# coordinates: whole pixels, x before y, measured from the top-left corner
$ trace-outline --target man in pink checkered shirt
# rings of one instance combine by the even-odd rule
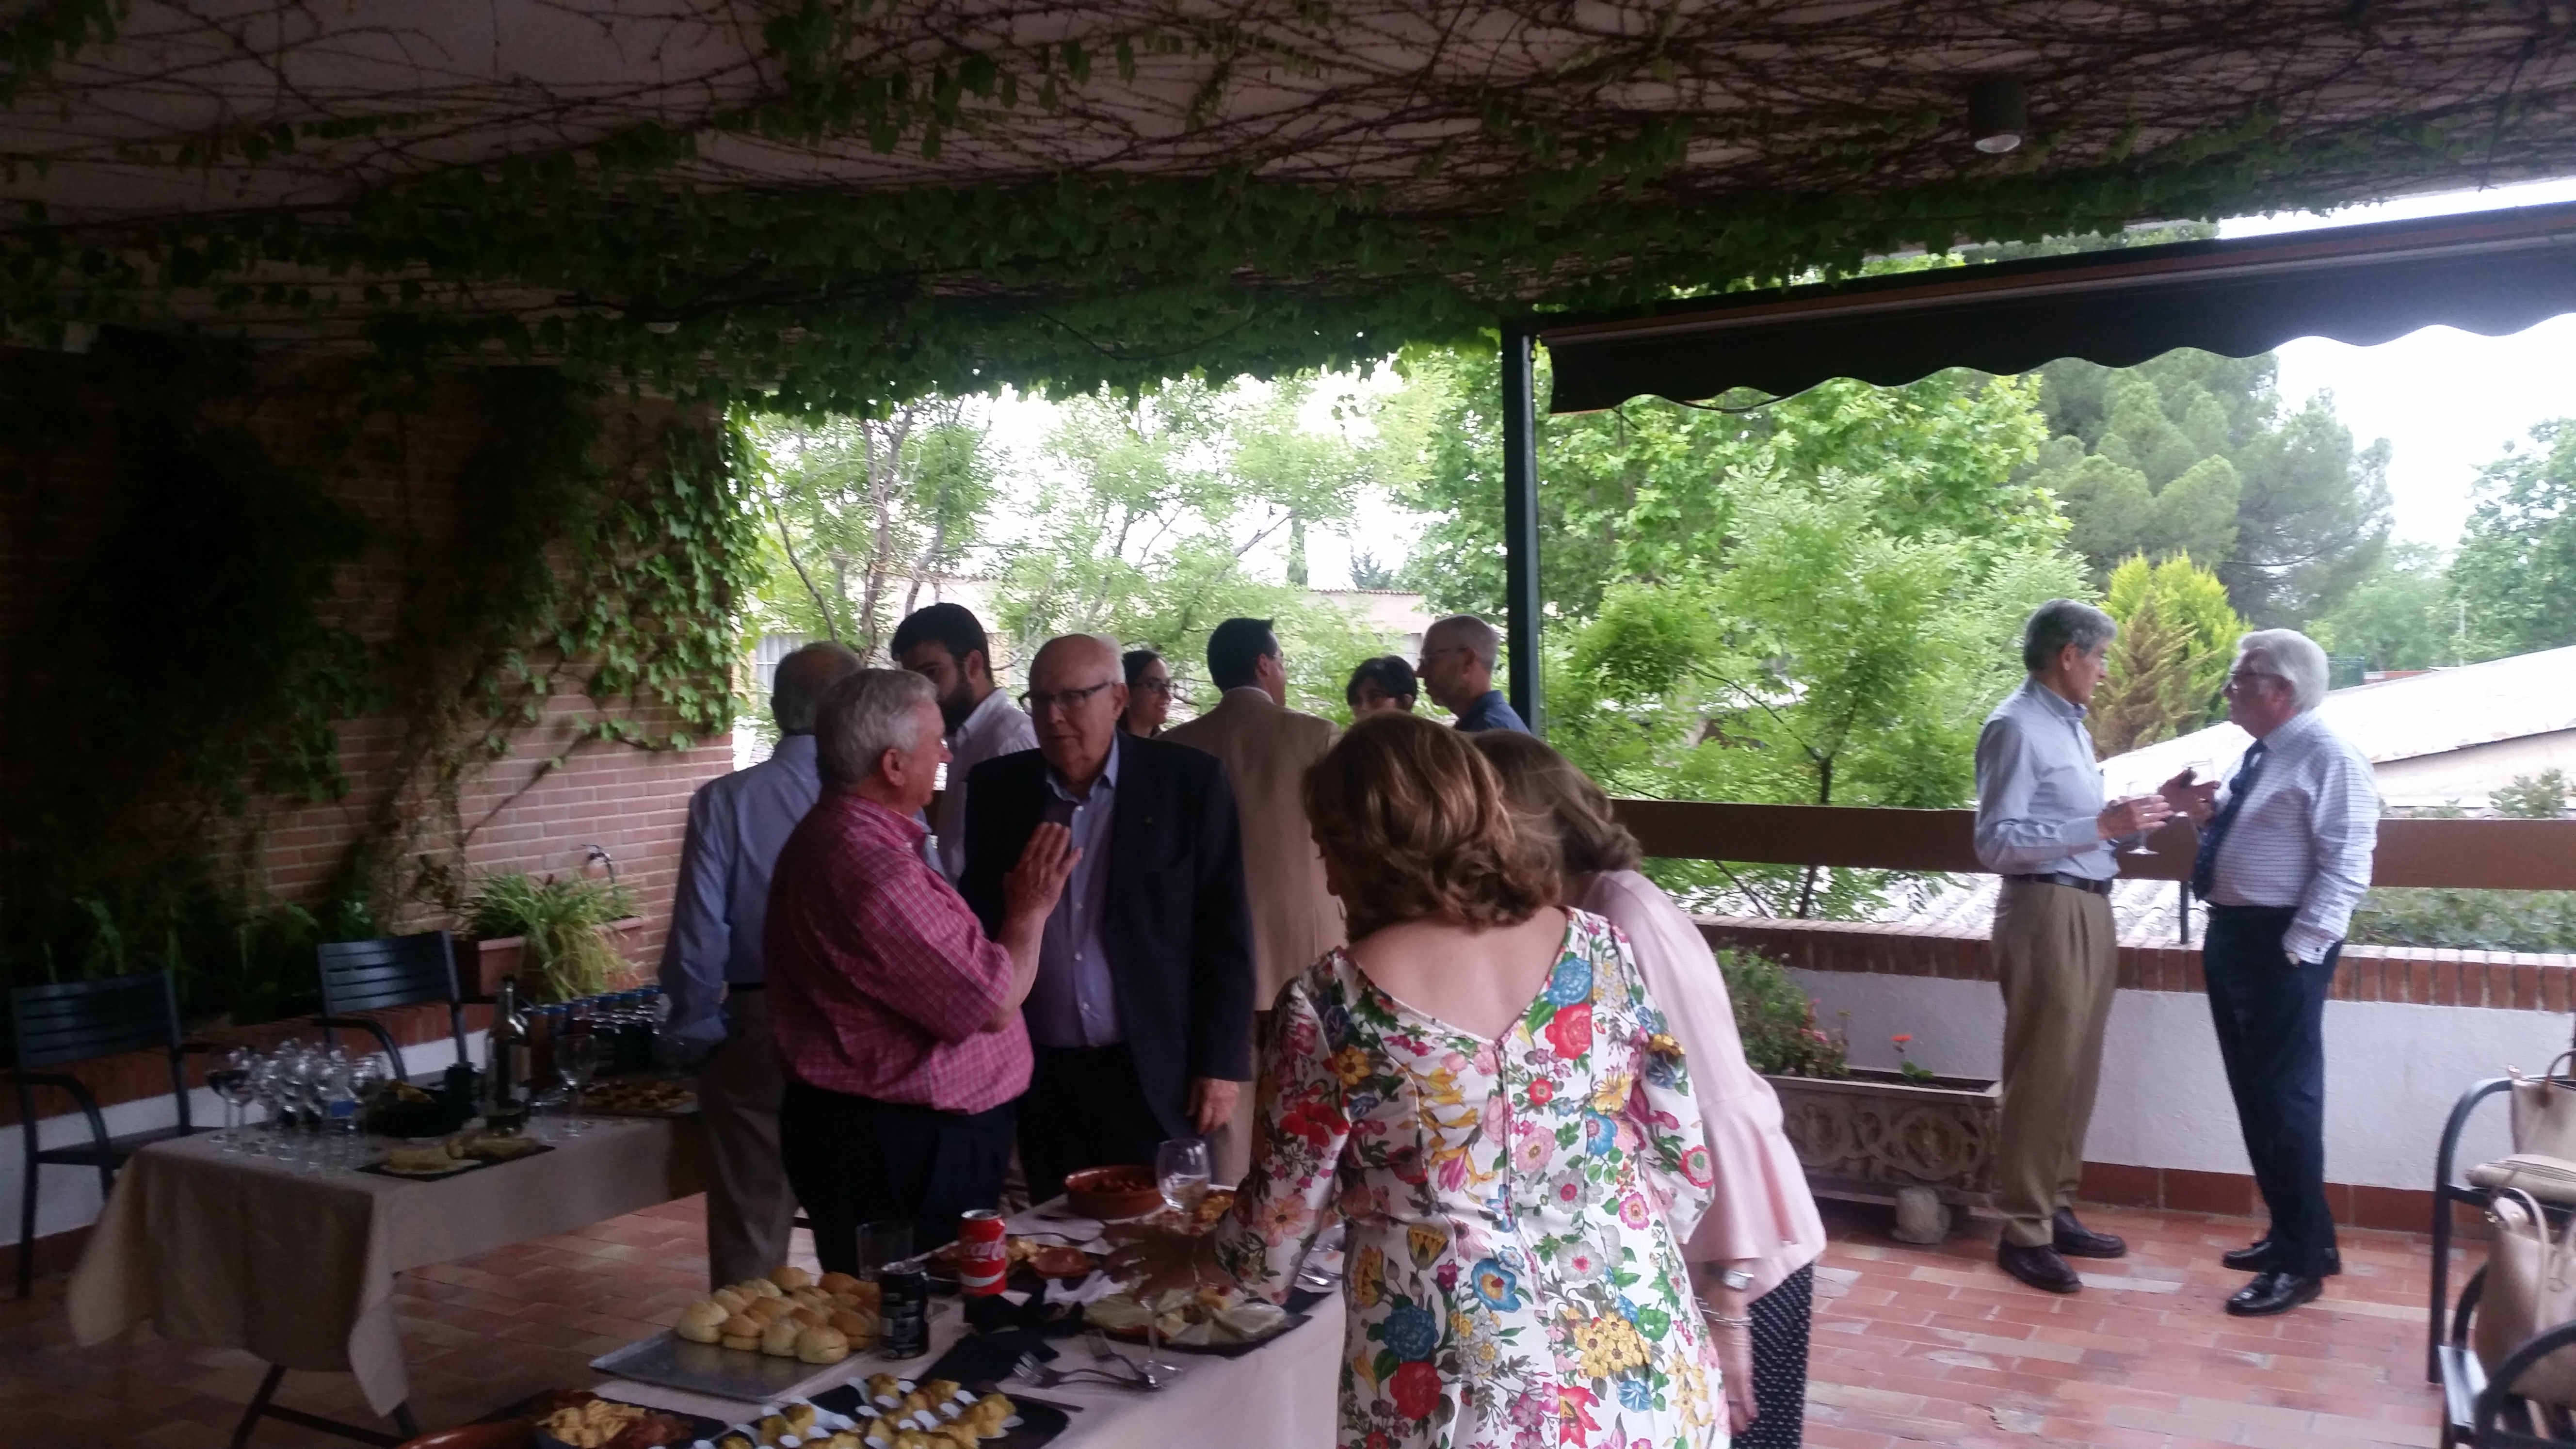
[[[961,1211],[997,1206],[1013,1137],[1012,1102],[1028,1085],[1032,1056],[1020,1009],[1037,975],[1041,934],[1077,855],[1061,825],[1034,836],[1006,882],[1007,905],[998,941],[990,938],[952,886],[923,860],[921,815],[946,752],[941,718],[929,681],[904,671],[866,670],[838,683],[824,699],[815,737],[823,795],[782,849],[773,879],[765,941],[774,1041],[788,1081],[780,1115],[781,1150],[790,1182],[813,1227],[818,1258],[826,1271],[857,1272],[856,1229],[865,1221],[911,1219],[917,1252],[953,1238]]]

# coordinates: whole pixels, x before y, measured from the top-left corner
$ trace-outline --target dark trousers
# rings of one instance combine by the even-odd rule
[[[811,1223],[817,1258],[825,1272],[858,1273],[857,1229],[864,1223],[902,1218],[912,1222],[915,1253],[952,1241],[964,1210],[998,1208],[1010,1151],[1013,1114],[1008,1104],[975,1114],[952,1113],[827,1091],[789,1079],[779,1116],[781,1153],[789,1182]]]
[[[2324,1188],[2322,1011],[2340,955],[2338,942],[2318,964],[2291,966],[2281,942],[2295,914],[2294,909],[2211,905],[2203,946],[2204,973],[2214,1026],[2253,1172],[2271,1217],[2269,1239],[2277,1271],[2321,1277],[2337,1242]]]
[[[1758,1417],[1747,1430],[1731,1439],[1733,1449],[1798,1449],[1802,1442],[1815,1266],[1811,1263],[1802,1267],[1748,1305]]]
[[[1159,1144],[1171,1136],[1140,1086],[1128,1046],[1120,1044],[1097,1048],[1035,1047],[1030,1088],[1018,1104],[1020,1157],[1033,1204],[1059,1196],[1066,1174],[1088,1167],[1136,1164],[1153,1167]]]

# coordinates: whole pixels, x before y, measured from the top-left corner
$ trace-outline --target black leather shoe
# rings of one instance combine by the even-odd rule
[[[2322,1293],[2323,1279],[2279,1272],[2263,1272],[2227,1300],[2225,1311],[2233,1316],[2265,1316],[2283,1313],[2317,1298]]]
[[[2053,1246],[2060,1255],[2101,1259],[2113,1259],[2125,1256],[2127,1249],[2124,1240],[2116,1236],[2091,1230],[2083,1226],[2069,1208],[2056,1210],[2052,1220]]]
[[[2009,1274],[2026,1285],[2054,1293],[2069,1294],[2079,1291],[2081,1284],[2077,1275],[2054,1248],[2046,1246],[2023,1247],[2006,1241],[1998,1245],[1998,1264]]]
[[[2271,1245],[2266,1237],[2245,1248],[2230,1251],[2222,1255],[2222,1265],[2233,1271],[2259,1273],[2272,1271]],[[2338,1276],[2342,1270],[2339,1249],[2329,1249],[2323,1276]]]

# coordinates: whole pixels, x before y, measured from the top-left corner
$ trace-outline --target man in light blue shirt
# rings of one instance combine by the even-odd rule
[[[1112,730],[1106,762],[1083,796],[1072,794],[1060,772],[1050,769],[1046,781],[1050,796],[1044,819],[1066,825],[1078,855],[1058,908],[1048,917],[1041,943],[1041,971],[1025,1007],[1033,1042],[1053,1048],[1097,1048],[1122,1041],[1104,930],[1111,867],[1110,830],[1115,811],[1120,762],[1120,732]]]
[[[785,1090],[769,1030],[763,949],[772,871],[786,840],[820,795],[813,730],[820,699],[832,684],[863,667],[858,655],[838,643],[816,643],[789,654],[777,667],[771,706],[782,736],[768,761],[709,781],[691,799],[673,917],[659,973],[671,1009],[666,1031],[698,1061],[698,1092],[711,1169],[706,1212],[711,1285],[719,1286],[761,1276],[786,1260],[796,1205],[780,1160],[777,1113]]]
[[[2003,876],[1993,932],[1993,954],[2007,1012],[2003,1052],[1998,1204],[2007,1220],[1998,1251],[1998,1264],[2021,1282],[2053,1292],[2077,1292],[2081,1282],[2064,1258],[2124,1256],[2122,1240],[2084,1228],[2071,1211],[2099,1075],[2102,1041],[2117,982],[2117,940],[2108,898],[2119,846],[2164,822],[2193,791],[2187,770],[2153,795],[2105,804],[2101,770],[2084,720],[2118,626],[2107,614],[2081,603],[2058,598],[2039,607],[2024,626],[2023,655],[2028,677],[1988,718],[1977,745],[1975,848],[1982,864]]]

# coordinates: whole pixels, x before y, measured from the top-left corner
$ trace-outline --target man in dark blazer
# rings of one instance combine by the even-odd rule
[[[1036,1063],[1018,1112],[1021,1158],[1034,1201],[1056,1196],[1066,1174],[1085,1167],[1154,1161],[1155,1148],[1165,1139],[1210,1133],[1227,1121],[1252,1070],[1249,1048],[1255,981],[1241,833],[1233,792],[1220,761],[1188,747],[1126,735],[1115,728],[1126,704],[1119,650],[1107,640],[1079,634],[1051,640],[1033,659],[1026,698],[1040,747],[987,761],[970,773],[962,894],[979,915],[997,926],[1003,909],[1002,879],[1039,823],[1065,824],[1080,855],[1044,933],[1037,982],[1024,1006]]]

